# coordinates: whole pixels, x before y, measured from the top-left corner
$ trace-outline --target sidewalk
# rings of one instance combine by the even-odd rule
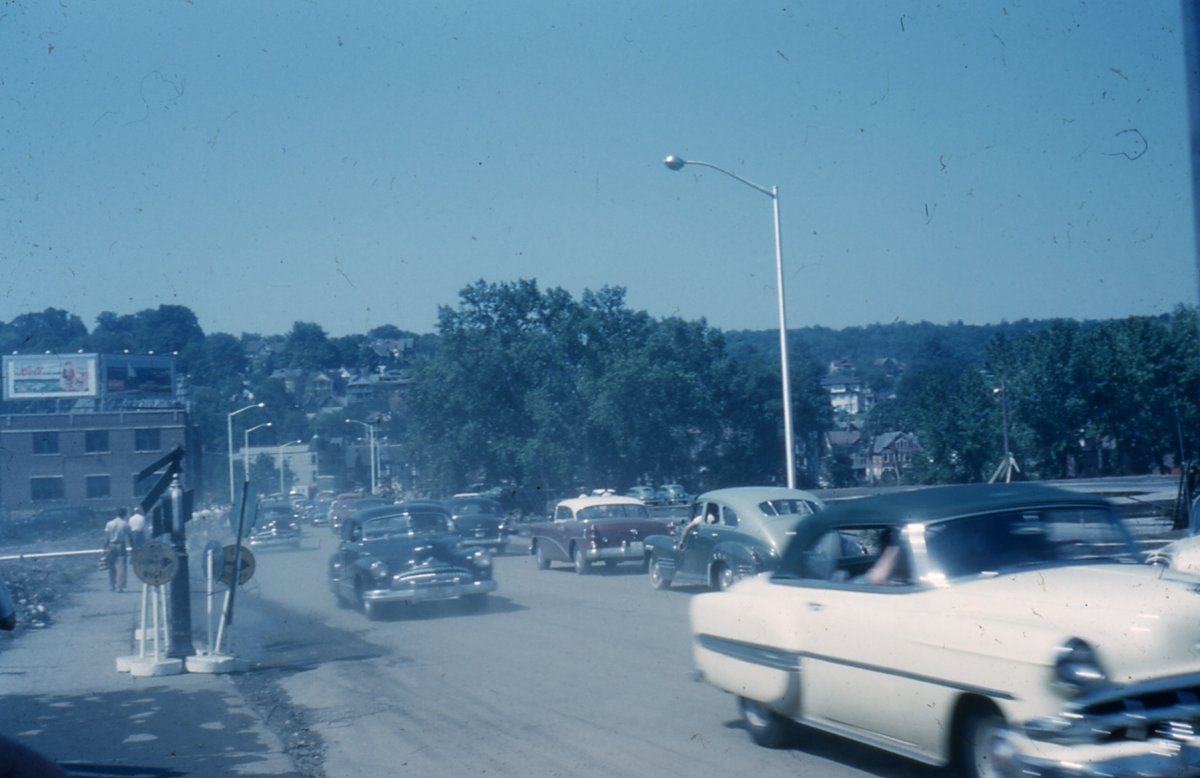
[[[47,630],[24,630],[0,646],[0,672],[4,696],[0,711],[0,733],[58,762],[69,775],[165,778],[172,776],[298,776],[279,741],[245,705],[229,675],[191,674],[140,678],[116,671],[115,657],[137,653],[132,639],[140,604],[140,584],[123,593],[110,592],[100,572],[83,580],[83,590],[75,593],[72,606],[62,611]]]

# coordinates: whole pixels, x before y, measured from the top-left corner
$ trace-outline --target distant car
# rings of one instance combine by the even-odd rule
[[[376,507],[388,504],[387,500],[377,497],[368,497],[360,493],[348,493],[340,495],[330,506],[329,513],[329,524],[334,533],[339,533],[341,525],[348,516],[358,510],[370,507]]]
[[[670,535],[675,529],[672,521],[652,518],[641,500],[614,495],[581,497],[559,501],[555,508],[552,520],[530,524],[531,550],[540,569],[547,569],[556,561],[572,564],[577,574],[589,573],[593,562],[602,561],[611,569],[621,562],[645,563],[644,542],[646,537],[653,535]]]
[[[711,491],[696,497],[691,510],[692,521],[700,521],[683,536],[653,536],[645,540],[649,577],[656,589],[667,589],[672,583],[704,585],[717,590],[727,589],[738,579],[774,570],[787,543],[795,532],[798,522],[822,509],[824,501],[809,492],[781,487],[738,487]]]
[[[461,547],[451,525],[450,514],[441,503],[430,501],[411,501],[359,511],[343,521],[339,547],[330,560],[329,583],[338,603],[360,607],[369,619],[377,619],[388,604],[463,598],[475,607],[486,603],[486,596],[497,588],[493,575],[491,555],[484,549]]]
[[[1146,565],[1115,509],[1102,498],[1027,483],[940,487],[865,498],[834,505],[801,522],[775,573],[741,581],[725,592],[701,594],[689,600],[694,665],[705,681],[738,697],[744,726],[760,745],[782,745],[793,721],[935,765],[952,764],[958,776],[1137,776],[1195,775],[1200,707],[1199,599],[1196,579]]]
[[[651,506],[656,505],[661,501],[657,498],[655,488],[648,486],[634,486],[629,489],[626,496],[640,500],[645,504]]]
[[[664,484],[658,488],[663,497],[663,503],[669,505],[683,505],[689,502],[689,496],[685,488],[679,484]]]
[[[287,500],[263,500],[258,508],[256,521],[247,538],[248,545],[257,549],[285,547],[299,548],[302,542],[302,532],[300,524],[294,513],[294,506]]]
[[[498,501],[483,496],[456,496],[443,502],[452,516],[452,526],[460,536],[462,545],[488,548],[499,554],[503,554],[507,547],[510,529],[508,525],[506,513]]]

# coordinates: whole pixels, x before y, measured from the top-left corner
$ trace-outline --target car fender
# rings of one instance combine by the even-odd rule
[[[801,642],[782,603],[760,595],[756,581],[744,583],[727,592],[699,594],[690,600],[689,609],[693,646],[693,659],[700,677],[715,687],[736,695],[760,702],[787,716],[799,717],[801,708],[799,679]]]
[[[644,538],[644,549],[648,555],[653,554],[665,559],[669,559],[674,563],[677,547],[675,538],[665,535],[651,535]]]
[[[766,569],[762,564],[767,557],[762,552],[758,552],[759,562],[755,560],[755,550],[745,543],[737,540],[728,540],[716,544],[713,548],[708,565],[708,572],[710,580],[714,567],[718,564],[722,564],[734,569],[736,577],[743,577],[747,569],[752,570],[751,576]]]

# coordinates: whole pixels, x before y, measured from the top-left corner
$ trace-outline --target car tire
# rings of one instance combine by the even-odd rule
[[[618,566],[618,560],[605,560],[605,566],[607,572],[612,573],[616,571]]]
[[[999,778],[1001,774],[1000,766],[995,762],[992,744],[995,737],[1007,727],[1006,722],[1002,714],[991,703],[982,703],[965,710],[961,717],[956,739],[956,760],[958,764],[957,774],[970,778]]]
[[[572,556],[575,572],[580,575],[585,575],[591,572],[591,563],[585,557],[583,551],[578,547],[574,547]]]
[[[541,544],[540,543],[535,546],[535,553],[537,568],[540,570],[545,570],[549,569],[551,565],[551,561],[546,554]]]
[[[736,580],[732,568],[725,564],[720,563],[713,567],[711,575],[711,588],[716,591],[725,591],[729,589]]]
[[[497,546],[495,550],[495,556],[501,556],[505,554],[507,549],[507,543],[502,543]]]
[[[781,748],[791,744],[795,737],[795,725],[790,720],[761,703],[739,696],[739,708],[743,724],[756,744],[768,748]]]
[[[664,574],[662,563],[657,557],[652,555],[649,562],[648,569],[648,573],[651,585],[656,590],[667,590],[671,585],[671,579]]]

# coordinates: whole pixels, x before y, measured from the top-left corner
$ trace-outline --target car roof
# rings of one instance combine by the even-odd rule
[[[825,505],[824,501],[816,495],[810,492],[802,490],[775,486],[747,486],[725,488],[708,491],[693,498],[693,502],[700,502],[710,499],[745,506],[751,505],[755,507],[762,502],[772,500],[797,499],[813,503],[820,507]]]
[[[804,543],[834,527],[857,526],[899,526],[912,523],[928,523],[963,516],[981,514],[1022,507],[1080,506],[1106,508],[1111,504],[1102,497],[1027,482],[1002,484],[977,484],[930,487],[878,495],[836,503],[803,522],[793,543]]]
[[[439,502],[430,500],[413,500],[400,503],[365,508],[354,514],[354,520],[361,521],[381,516],[391,516],[419,512],[428,512],[432,511],[445,514],[449,513],[445,506]]]
[[[643,501],[632,497],[616,495],[603,495],[601,496],[587,496],[560,500],[556,505],[569,507],[572,511],[577,511],[582,508],[591,506],[620,504],[625,505],[644,505]]]

